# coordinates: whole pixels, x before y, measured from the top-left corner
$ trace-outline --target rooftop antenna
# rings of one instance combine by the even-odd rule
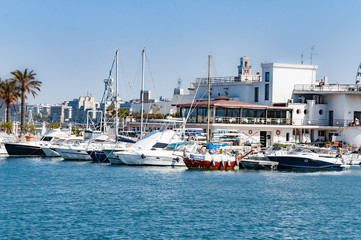
[[[356,80],[355,81],[357,86],[360,82],[361,78],[361,63],[360,63],[358,68],[356,76]]]
[[[181,81],[182,83],[181,78],[179,78],[177,82],[177,86],[179,90],[181,87]]]
[[[314,55],[317,55],[317,53],[314,53],[315,47],[316,46],[312,46],[311,48],[310,61],[312,66],[312,60]]]

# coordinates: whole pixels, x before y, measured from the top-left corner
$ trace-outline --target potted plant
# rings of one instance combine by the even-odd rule
[[[36,127],[32,122],[28,122],[30,123],[25,124],[24,129],[27,133],[28,135],[25,136],[27,142],[28,141],[33,141],[35,132],[36,131]]]

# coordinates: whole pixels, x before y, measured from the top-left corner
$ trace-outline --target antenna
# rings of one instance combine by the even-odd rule
[[[311,48],[310,61],[312,66],[312,60],[314,55],[317,55],[317,53],[314,53],[315,47],[316,46],[312,46]]]
[[[179,90],[181,88],[181,84],[182,82],[180,77],[177,82],[177,86]]]
[[[357,86],[360,82],[361,78],[361,63],[360,63],[357,71],[356,78],[356,82],[355,80]]]

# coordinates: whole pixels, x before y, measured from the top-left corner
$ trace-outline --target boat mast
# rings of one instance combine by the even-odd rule
[[[119,124],[118,117],[118,50],[116,50],[116,88],[115,95],[116,93],[115,100],[115,130],[116,142],[118,142],[118,128]]]
[[[141,134],[140,138],[142,139],[143,135],[143,119],[144,103],[144,70],[145,60],[144,62],[145,54],[145,49],[143,49],[142,52],[142,81],[141,98],[141,129],[140,127]]]
[[[209,146],[210,140],[210,108],[210,85],[211,65],[211,55],[208,55],[208,101],[207,118],[207,146]]]

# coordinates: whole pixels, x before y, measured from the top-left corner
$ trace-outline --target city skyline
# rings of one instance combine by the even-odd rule
[[[146,88],[152,92],[152,98],[170,97],[180,78],[185,89],[197,78],[207,76],[207,54],[213,54],[212,76],[236,76],[240,57],[249,56],[253,73],[260,71],[260,62],[301,63],[301,54],[306,65],[310,63],[311,47],[314,46],[313,64],[318,65],[317,79],[328,76],[330,83],[354,83],[357,68],[361,60],[361,49],[357,47],[361,39],[361,33],[356,29],[357,15],[354,10],[361,6],[359,1],[349,1],[341,3],[334,1],[305,1],[299,2],[277,1],[227,1],[111,1],[104,3],[93,1],[66,1],[58,2],[36,1],[1,1],[0,6],[0,27],[3,36],[0,40],[0,76],[3,80],[11,77],[10,72],[16,70],[33,69],[37,74],[37,80],[44,82],[41,91],[35,99],[29,96],[28,103],[33,104],[47,103],[54,104],[90,94],[100,101],[104,88],[103,80],[108,77],[110,67],[114,58],[115,50],[119,49],[119,92],[122,99],[127,100],[139,97],[141,76],[140,64],[142,48],[147,48]]]

